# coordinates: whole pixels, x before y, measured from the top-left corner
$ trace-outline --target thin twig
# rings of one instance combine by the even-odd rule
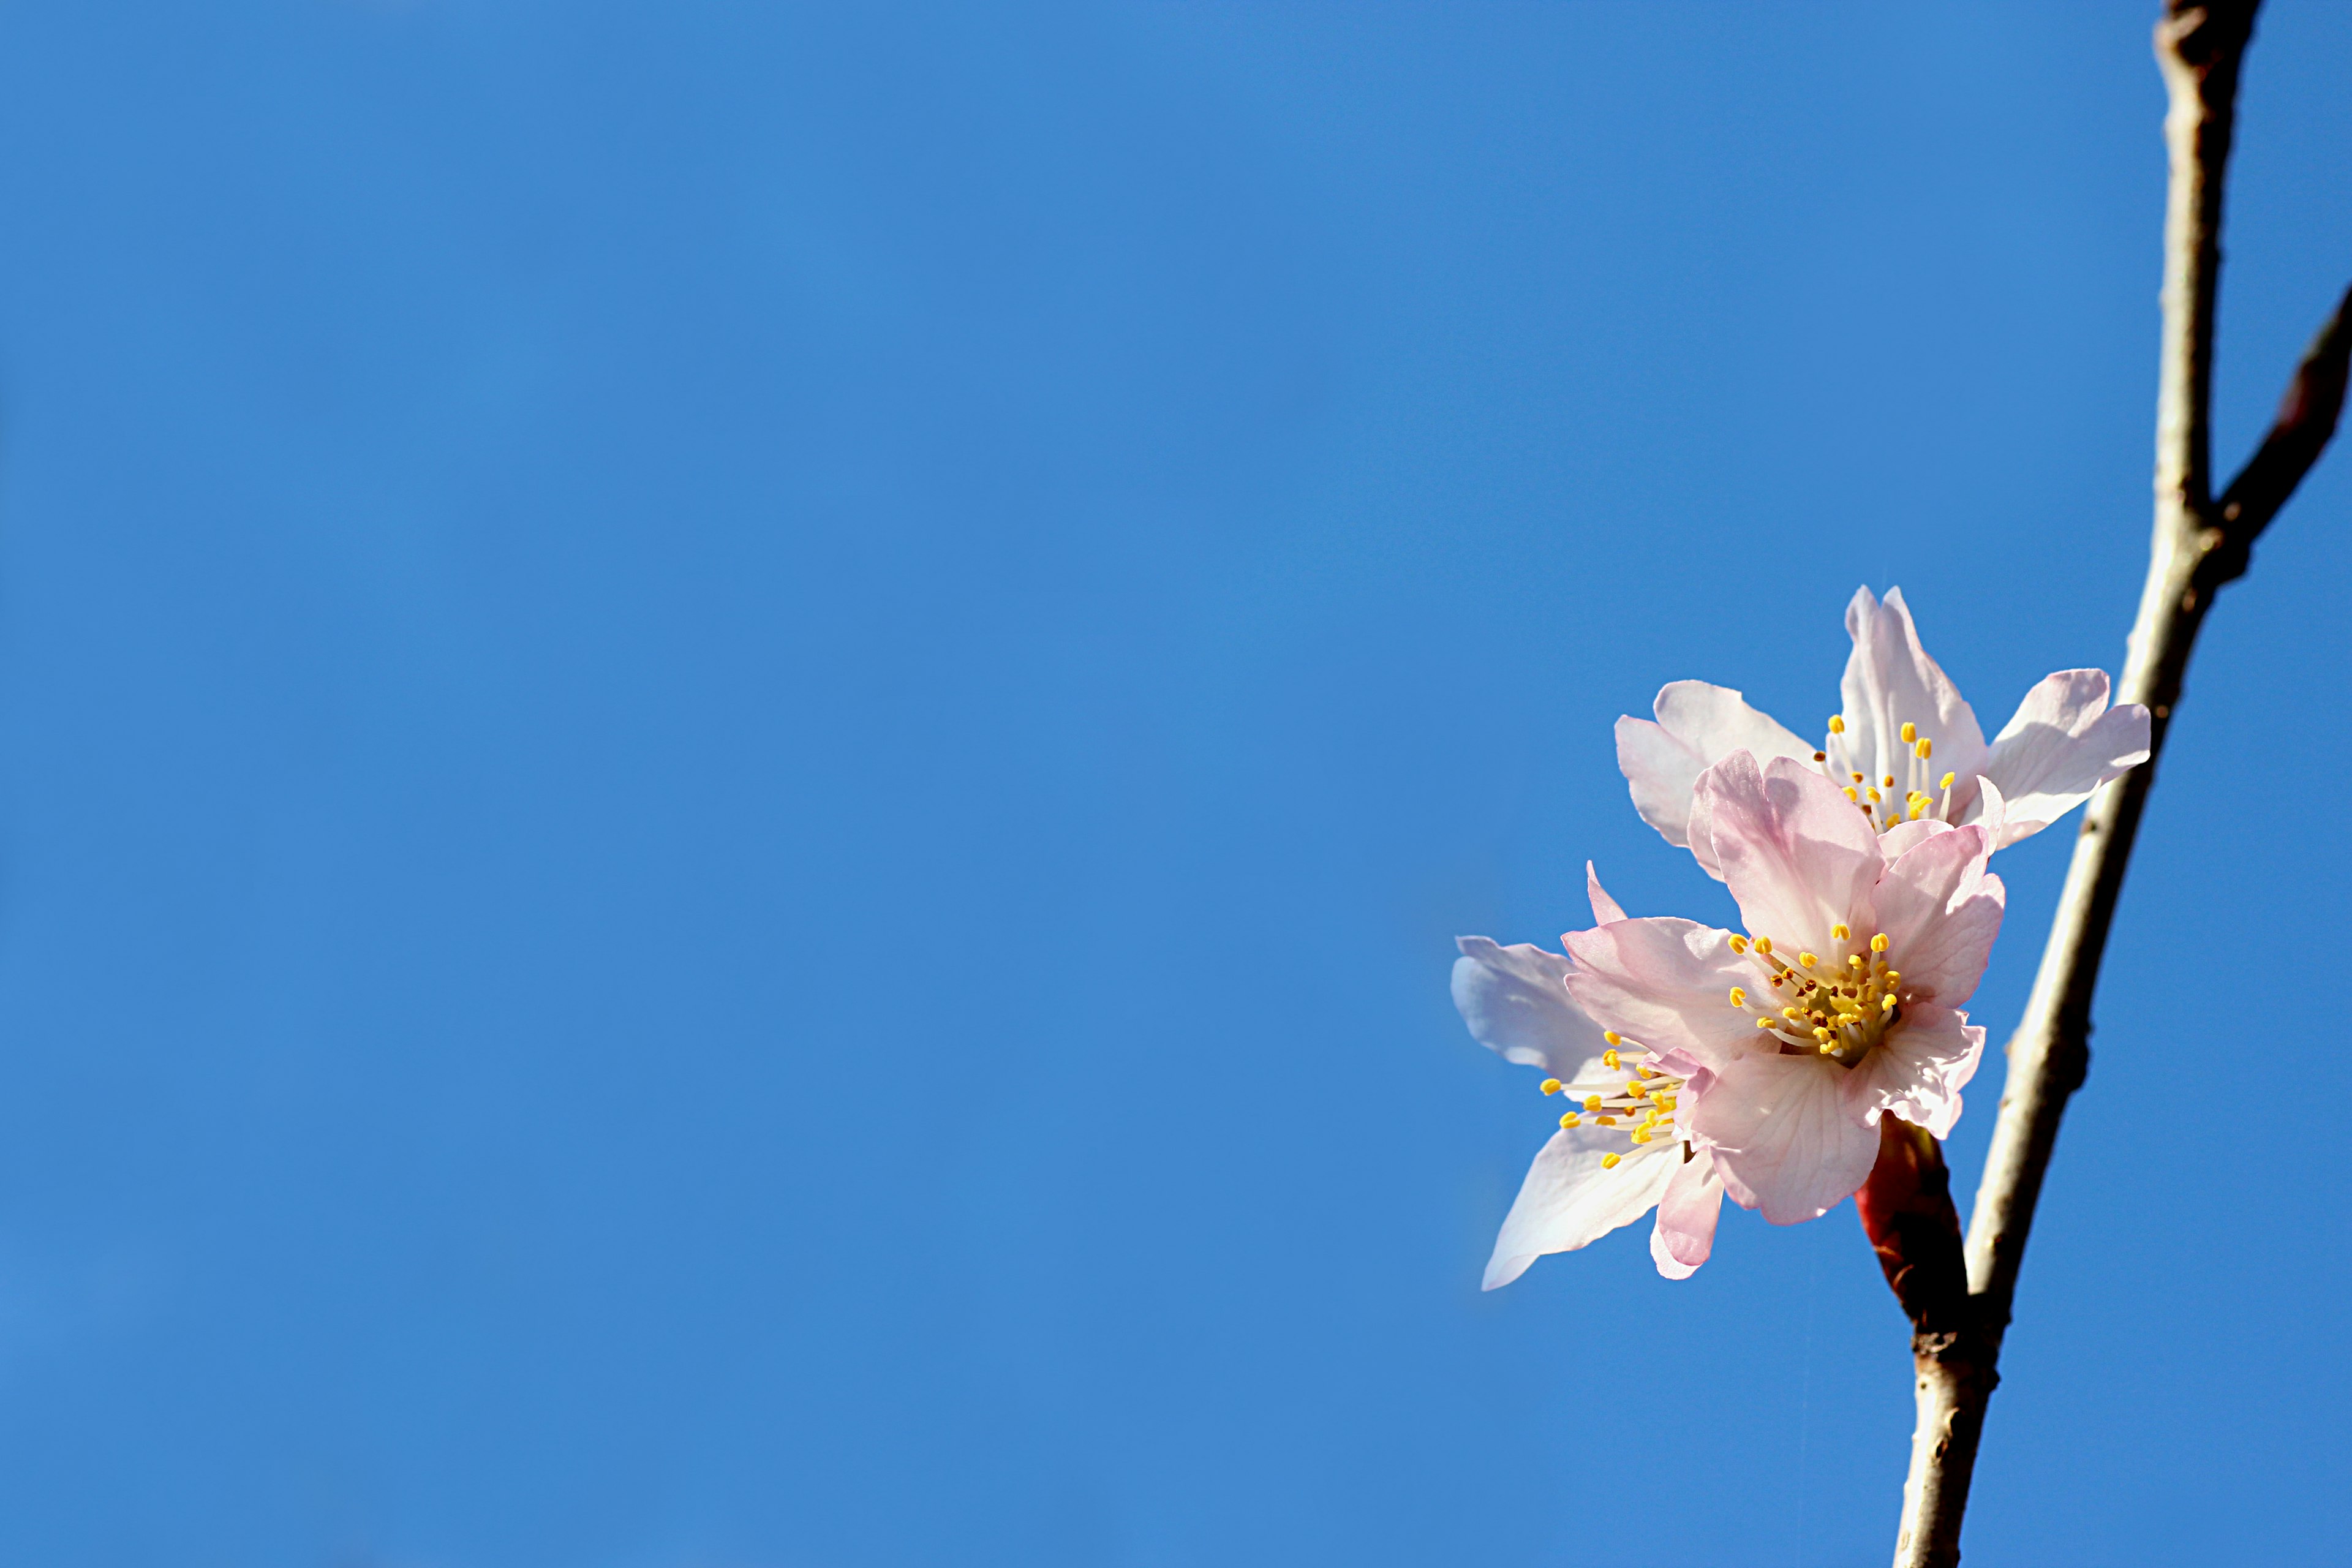
[[[2026,1014],[2009,1047],[2009,1076],[1966,1243],[1969,1300],[1958,1330],[1915,1333],[1917,1415],[1895,1568],[1948,1568],[1956,1563],[1969,1481],[2032,1215],[2066,1102],[2088,1068],[2091,1002],[2117,895],[2194,639],[2217,588],[2243,572],[2251,546],[2332,437],[2345,394],[2347,351],[2352,351],[2352,291],[2312,343],[2262,447],[2216,504],[2210,492],[2209,418],[2221,200],[2239,70],[2259,0],[2211,0],[2200,6],[2171,0],[2155,39],[2170,104],[2165,125],[2171,168],[2167,220],[2154,529],[2150,565],[2116,700],[2147,704],[2152,716],[2150,761],[2098,792],[2088,806]]]

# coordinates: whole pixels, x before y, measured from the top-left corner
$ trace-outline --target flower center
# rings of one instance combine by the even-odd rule
[[[1651,1064],[1657,1055],[1628,1042],[1612,1029],[1603,1033],[1609,1046],[1600,1061],[1608,1074],[1623,1073],[1623,1078],[1596,1078],[1592,1082],[1568,1083],[1548,1077],[1539,1087],[1545,1095],[1567,1093],[1573,1107],[1559,1118],[1562,1129],[1578,1127],[1589,1120],[1597,1126],[1612,1128],[1623,1127],[1633,1145],[1646,1145],[1661,1136],[1677,1137],[1671,1120],[1686,1080]],[[1602,1156],[1603,1169],[1615,1169],[1624,1155],[1612,1152]]]
[[[1753,994],[1746,985],[1730,987],[1728,1004],[1748,1016],[1782,1055],[1822,1056],[1848,1068],[1861,1061],[1901,1020],[1901,973],[1894,967],[1884,932],[1857,942],[1845,924],[1832,926],[1832,945],[1843,950],[1825,956],[1801,951],[1793,964],[1780,955],[1770,936],[1729,938],[1731,948],[1755,963],[1760,983]],[[1591,1124],[1624,1130],[1632,1146],[1646,1145],[1662,1137],[1683,1139],[1673,1119],[1687,1080],[1656,1065],[1659,1054],[1607,1029],[1601,1073],[1572,1084],[1549,1077],[1539,1086],[1543,1095],[1566,1094],[1572,1107],[1559,1118],[1563,1130]],[[1614,1151],[1602,1156],[1603,1169],[1615,1169],[1624,1155]]]
[[[1853,765],[1855,759],[1843,714],[1831,716],[1824,747],[1812,754],[1825,776],[1856,804],[1877,831],[1884,833],[1904,822],[1921,819],[1933,808],[1938,820],[1948,821],[1954,773],[1946,771],[1929,790],[1933,742],[1908,721],[1900,725],[1900,739],[1906,750],[1900,798],[1896,796],[1897,780],[1893,773],[1880,773],[1876,778]]]
[[[1899,1020],[1902,999],[1899,971],[1893,967],[1887,937],[1881,932],[1857,943],[1845,924],[1832,926],[1832,944],[1852,949],[1824,956],[1801,951],[1793,965],[1780,956],[1769,936],[1730,938],[1733,950],[1749,957],[1760,971],[1765,985],[1752,995],[1743,985],[1730,988],[1729,1005],[1753,1017],[1757,1027],[1777,1041],[1781,1054],[1819,1054],[1849,1067],[1862,1059]]]

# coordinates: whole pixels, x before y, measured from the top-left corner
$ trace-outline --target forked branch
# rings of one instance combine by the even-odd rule
[[[1967,1239],[1968,1300],[1952,1328],[1924,1321],[1914,1340],[1918,1417],[1895,1562],[1898,1568],[1946,1568],[1956,1563],[1970,1477],[2036,1202],[2066,1102],[2088,1068],[2091,1004],[2113,912],[2194,640],[2217,588],[2245,571],[2251,547],[2334,435],[2345,395],[2347,352],[2352,352],[2352,292],[2348,292],[2303,359],[2265,441],[2217,502],[2210,490],[2210,419],[2213,330],[2223,188],[2240,68],[2259,0],[2173,1],[2157,29],[2156,50],[2170,99],[2166,128],[2169,162],[2156,474],[2156,513],[2149,569],[2116,699],[2151,710],[2150,761],[2102,789],[2089,804],[2025,1015],[2009,1047],[2008,1079]]]

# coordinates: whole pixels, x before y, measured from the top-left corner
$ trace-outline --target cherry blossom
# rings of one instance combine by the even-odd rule
[[[1462,938],[1453,977],[1453,996],[1474,1037],[1515,1063],[1546,1068],[1542,1092],[1564,1097],[1559,1129],[1536,1156],[1497,1238],[1482,1286],[1489,1290],[1511,1282],[1540,1255],[1574,1250],[1656,1209],[1650,1250],[1660,1273],[1675,1279],[1691,1275],[1709,1254],[1723,1190],[1709,1152],[1671,1131],[1676,1105],[1655,1070],[1645,1076],[1650,1053],[1627,1046],[1579,1008],[1564,984],[1571,965],[1565,956],[1527,944],[1505,946],[1477,936]],[[1588,867],[1588,886],[1597,923],[1626,921]]]
[[[1984,1033],[1958,1010],[1980,980],[2003,912],[2004,888],[1984,867],[2004,821],[2000,791],[1988,787],[1985,821],[1960,826],[1924,816],[1882,833],[1874,815],[1805,762],[1739,750],[1698,775],[1692,819],[1740,910],[1744,934],[1674,918],[1627,919],[1587,870],[1596,925],[1563,937],[1563,954],[1465,937],[1454,974],[1454,997],[1475,1037],[1514,1061],[1547,1068],[1543,1092],[1566,1099],[1559,1129],[1537,1157],[1498,1237],[1486,1286],[1507,1284],[1541,1254],[1576,1249],[1656,1208],[1651,1252],[1663,1274],[1685,1277],[1707,1258],[1723,1195],[1781,1225],[1816,1218],[1864,1184],[1878,1154],[1880,1118],[1891,1112],[1940,1138],[1950,1132],[1983,1051]]]
[[[1860,805],[1881,833],[1915,820],[1982,826],[1994,798],[1979,781],[1990,781],[2004,810],[1991,847],[1998,850],[2041,830],[2148,755],[2149,716],[2140,704],[2109,708],[2110,680],[2103,670],[2081,669],[2051,673],[2029,691],[2003,730],[1989,744],[1957,688],[1924,649],[1900,589],[1891,589],[1882,604],[1864,585],[1849,605],[1845,622],[1853,645],[1842,683],[1841,708],[1816,747],[1750,706],[1738,691],[1691,679],[1666,685],[1654,701],[1655,721],[1623,716],[1616,726],[1618,758],[1638,812],[1670,842],[1689,847],[1710,874],[1722,877],[1706,835],[1692,830],[1693,789],[1701,773],[1736,750],[1808,763]]]

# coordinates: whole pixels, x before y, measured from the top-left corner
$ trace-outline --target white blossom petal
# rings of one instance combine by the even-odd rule
[[[2005,910],[2005,889],[2000,879],[1984,870],[1990,849],[1983,829],[1971,826],[1932,837],[1907,850],[1889,867],[1874,891],[1878,930],[1889,939],[1888,961],[1901,972],[1903,994],[1952,1007],[1967,1000],[1981,979]]]
[[[1622,1131],[1589,1126],[1559,1131],[1538,1152],[1501,1228],[1481,1287],[1491,1290],[1517,1279],[1538,1256],[1577,1249],[1647,1213],[1657,1202],[1680,1163],[1680,1142],[1661,1141],[1625,1151]],[[1612,1152],[1624,1156],[1614,1169],[1603,1168],[1602,1160]]]
[[[1980,1065],[1987,1031],[1967,1024],[1964,1015],[1943,1006],[1906,1007],[1901,1022],[1839,1085],[1849,1113],[1874,1125],[1882,1113],[1890,1111],[1941,1139],[1948,1136],[1962,1111],[1961,1091]]]
[[[1580,1010],[1562,984],[1571,966],[1567,958],[1525,943],[1504,947],[1481,935],[1456,939],[1463,955],[1453,967],[1452,997],[1474,1037],[1516,1064],[1546,1068],[1555,1077],[1572,1080],[1607,1048],[1601,1028]]]
[[[1596,926],[1623,921],[1628,918],[1620,905],[1605,892],[1599,881],[1593,863],[1588,859],[1588,895]]]
[[[1861,930],[1871,922],[1870,891],[1885,866],[1877,834],[1843,793],[1809,767],[1781,758],[1760,766],[1749,754],[1737,752],[1704,773],[1696,793],[1705,805],[1719,864],[1749,932],[1780,943],[1826,947],[1832,925],[1843,922]]]
[[[1995,840],[1996,849],[2032,835],[2084,802],[2102,784],[2147,759],[2151,726],[2147,710],[2137,703],[2108,710],[2109,679],[2103,670],[2084,669],[2055,672],[2033,687],[1993,743],[1981,769],[2009,800],[2008,822]]]
[[[1774,1224],[1794,1224],[1816,1218],[1860,1187],[1878,1157],[1879,1134],[1846,1107],[1840,1089],[1848,1070],[1822,1057],[1755,1053],[1729,1064],[1696,1097],[1689,1125],[1700,1140],[1711,1145],[1727,1194]]]
[[[1711,847],[1703,837],[1694,837],[1691,826],[1692,791],[1702,772],[1735,750],[1746,750],[1761,758],[1811,759],[1814,748],[1766,715],[1748,705],[1738,691],[1698,681],[1678,681],[1663,688],[1654,704],[1656,723],[1625,716],[1616,723],[1618,759],[1638,813],[1671,843],[1691,848],[1705,868],[1715,873]]]
[[[1697,1265],[1686,1265],[1675,1258],[1667,1247],[1664,1234],[1654,1226],[1650,1239],[1650,1250],[1654,1264],[1663,1278],[1672,1280],[1687,1279],[1697,1271]]]
[[[1881,851],[1891,862],[1931,837],[1956,830],[1954,826],[1929,816],[1904,823],[1880,835]]]
[[[1846,625],[1854,645],[1842,683],[1846,753],[1854,769],[1865,772],[1874,783],[1890,774],[1900,781],[1906,776],[1913,747],[1900,738],[1900,725],[1910,722],[1933,742],[1933,762],[1938,773],[1954,770],[1964,782],[1979,773],[1986,748],[1978,721],[1951,681],[1925,651],[1899,588],[1890,590],[1882,605],[1865,585],[1858,590],[1847,611]]]
[[[1566,978],[1566,989],[1584,1013],[1643,1047],[1685,1058],[1694,1065],[1714,1065],[1754,1046],[1756,1033],[1751,1017],[1729,1003],[1728,993],[1733,985],[1756,986],[1756,967],[1730,949],[1730,932],[1675,918],[1645,918],[1612,923],[1565,936],[1563,940],[1574,960]]]
[[[1725,1189],[1710,1149],[1695,1149],[1676,1171],[1661,1197],[1652,1238],[1653,1259],[1666,1278],[1685,1278],[1709,1258]]]

